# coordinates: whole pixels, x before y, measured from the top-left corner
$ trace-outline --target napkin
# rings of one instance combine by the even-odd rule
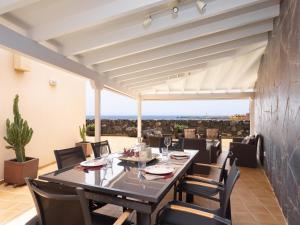
[[[171,159],[180,160],[185,160],[189,158],[189,156],[177,156],[171,155],[170,157]]]
[[[103,166],[104,165],[92,167],[86,167],[79,165],[74,167],[76,168],[75,169],[86,172],[87,171],[95,171],[100,170]]]

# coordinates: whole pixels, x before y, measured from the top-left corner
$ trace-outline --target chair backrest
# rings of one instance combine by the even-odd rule
[[[75,147],[66,149],[58,150],[54,150],[54,152],[56,159],[58,169],[62,169],[68,167],[73,166],[81,162],[86,160],[86,157],[83,150],[81,146],[79,146]]]
[[[187,138],[196,138],[196,129],[192,128],[187,128],[189,129],[184,129],[184,137]]]
[[[172,149],[170,150],[179,151],[183,151],[184,149],[184,139],[182,138],[177,139],[179,140],[172,140],[172,144],[170,148]]]
[[[240,176],[240,172],[236,165],[236,163],[237,159],[235,159],[231,167],[226,183],[224,187],[224,191],[221,195],[221,204],[220,213],[222,217],[227,217],[226,215],[228,214],[227,210],[229,209],[230,200],[230,196],[236,182]]]
[[[223,182],[224,180],[224,184],[225,184],[227,180],[227,175],[228,177],[226,167],[228,159],[232,157],[233,155],[234,154],[230,151],[229,151],[223,163],[220,173],[219,178],[219,182]]]
[[[204,139],[192,138],[194,139],[188,138],[184,138],[183,143],[183,145],[184,149],[201,150],[206,150],[206,140]]]
[[[106,141],[108,140],[99,142],[91,143],[94,154],[94,157],[101,157],[102,152],[103,153],[107,153],[111,154],[111,151],[110,146],[108,141]]]
[[[156,148],[160,148],[164,147],[164,139],[163,137],[153,136],[149,136],[149,146],[152,147]]]
[[[209,128],[211,129],[206,129],[206,138],[209,139],[214,139],[212,140],[217,139],[219,138],[219,129],[215,128]]]
[[[35,180],[29,178],[25,178],[26,182],[28,186],[34,201],[37,213],[39,224],[44,225],[91,225],[91,218],[87,204],[81,204],[85,203],[82,199],[78,194],[75,188],[70,187],[54,183]]]

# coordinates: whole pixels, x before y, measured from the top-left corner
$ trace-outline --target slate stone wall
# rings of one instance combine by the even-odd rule
[[[143,133],[150,132],[160,134],[175,134],[174,128],[175,124],[179,124],[184,125],[190,128],[196,128],[198,134],[205,134],[207,128],[218,128],[221,132],[222,136],[226,138],[237,137],[243,137],[249,135],[250,129],[250,121],[240,121],[218,120],[142,120],[142,129]],[[136,137],[137,133],[137,120],[101,120],[101,129],[102,135],[115,135]],[[94,123],[94,120],[87,120],[87,124]],[[93,132],[88,134],[93,135]]]
[[[255,102],[255,117],[256,131],[261,133],[264,138],[264,148],[266,153],[265,162],[265,168],[284,213],[287,218],[289,225],[300,225],[300,0],[285,0],[281,2],[281,10],[280,17],[275,21],[274,26],[275,29],[269,37],[269,43],[261,63],[256,87],[257,91]]]

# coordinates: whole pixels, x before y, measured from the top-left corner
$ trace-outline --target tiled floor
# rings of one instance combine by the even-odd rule
[[[241,172],[241,176],[234,190],[231,198],[233,222],[233,225],[286,225],[285,221],[276,199],[269,183],[262,169],[240,168]],[[0,225],[5,224],[26,212],[33,214],[35,210],[31,210],[34,206],[29,192],[26,186],[15,188],[8,186],[0,185]],[[116,216],[120,215],[121,209],[118,207],[107,205],[101,212]],[[214,208],[216,204],[204,199],[196,198],[195,203],[205,207]],[[56,165],[52,165],[38,171],[42,174],[56,169]],[[168,193],[162,204],[172,199],[172,193]],[[21,216],[19,221],[11,224],[21,225],[22,218]],[[116,150],[120,146],[115,145],[111,149]],[[217,173],[211,173],[211,176],[217,176]],[[129,140],[130,144],[134,143],[133,140]],[[220,161],[223,159],[220,156]],[[110,141],[115,143],[112,139]],[[132,219],[134,222],[134,215]]]

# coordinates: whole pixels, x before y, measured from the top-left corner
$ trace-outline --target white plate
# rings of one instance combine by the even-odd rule
[[[147,167],[143,170],[147,173],[151,174],[162,175],[169,174],[174,172],[174,168],[170,166],[164,165],[154,165],[152,166]]]
[[[171,152],[170,155],[176,157],[188,157],[189,155],[189,154],[185,152],[179,152],[181,151],[177,152]]]
[[[93,167],[102,166],[107,164],[107,160],[103,159],[91,159],[93,160],[89,160],[81,162],[80,165],[86,167]]]

